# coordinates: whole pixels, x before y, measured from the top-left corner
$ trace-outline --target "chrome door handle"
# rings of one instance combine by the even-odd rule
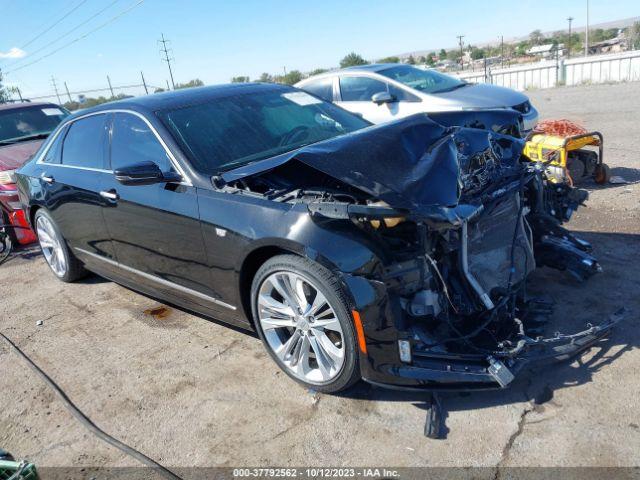
[[[41,177],[42,181],[47,182],[45,183],[51,184],[55,182],[54,177],[50,176],[42,175]]]
[[[100,195],[104,198],[112,201],[116,201],[120,198],[118,193],[114,190],[110,190],[108,191],[99,191]]]

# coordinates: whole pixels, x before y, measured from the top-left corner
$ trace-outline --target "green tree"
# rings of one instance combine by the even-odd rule
[[[452,49],[447,52],[446,57],[447,58],[450,60],[459,60],[460,58],[460,51],[457,49]]]
[[[297,70],[293,70],[288,72],[287,73],[287,74],[283,76],[279,77],[279,79],[278,83],[282,83],[288,85],[293,85],[297,83],[302,80],[303,76],[301,72]]]
[[[417,63],[420,64],[426,64],[427,62],[427,60],[425,56],[419,56],[417,60]]]
[[[407,64],[414,65],[416,64],[416,61],[413,55],[409,55],[409,57],[407,59]]]
[[[343,58],[340,62],[340,67],[343,68],[354,66],[365,65],[369,63],[361,56],[355,52],[351,52]]]
[[[538,28],[537,30],[535,30],[529,34],[529,39],[532,45],[540,45],[545,39],[544,35],[542,33]]]
[[[635,49],[640,47],[640,22],[636,22],[629,28],[627,33],[629,41],[629,48]]]
[[[157,87],[154,91],[154,93],[160,93],[165,92],[165,89],[161,87]]]
[[[439,59],[439,60],[443,60],[447,58],[447,53],[445,49],[443,49],[445,48],[441,49],[438,55]]]
[[[264,83],[273,83],[273,76],[268,73],[264,72],[266,73],[262,73],[259,78],[258,81]]]
[[[179,83],[175,85],[175,90],[180,89],[196,87],[204,86],[204,82],[202,80],[198,79],[193,79],[186,83]]]
[[[250,82],[250,78],[247,76],[236,76],[231,78],[231,83],[248,83]]]
[[[390,57],[385,57],[378,60],[378,63],[400,63],[400,60],[398,56],[388,56]]]
[[[312,70],[309,75],[312,76],[319,75],[328,71],[327,69],[321,68],[317,68],[313,70]]]
[[[435,53],[431,53],[427,55],[426,60],[426,64],[431,67],[436,64],[435,59]]]
[[[472,60],[476,60],[484,58],[486,54],[485,50],[481,48],[472,47],[471,52],[471,58]]]
[[[1,69],[0,72],[0,104],[11,100],[12,96],[18,93],[18,89],[15,87],[7,87],[3,85],[3,77]]]

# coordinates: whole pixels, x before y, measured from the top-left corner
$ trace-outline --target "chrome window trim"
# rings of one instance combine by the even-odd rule
[[[145,116],[135,111],[127,109],[109,109],[88,113],[64,122],[54,136],[48,143],[46,147],[36,160],[36,164],[41,165],[53,166],[71,168],[108,173],[113,173],[113,170],[91,168],[43,162],[43,160],[61,132],[69,125],[79,120],[87,118],[91,116],[112,113],[121,113],[130,114],[142,119],[152,132],[163,148],[173,166],[183,179],[179,184],[190,186],[194,186],[191,180],[159,134],[155,128],[148,120]]]
[[[155,282],[178,291],[183,292],[235,311],[237,307],[197,291],[144,272],[128,266],[116,261],[74,246],[74,249],[82,253],[103,261],[121,269]]]

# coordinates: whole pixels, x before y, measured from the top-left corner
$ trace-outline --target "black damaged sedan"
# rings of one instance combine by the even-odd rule
[[[250,84],[200,88],[130,99],[89,109],[66,119],[17,175],[21,199],[51,271],[62,281],[71,282],[91,271],[149,295],[258,332],[274,362],[296,381],[320,391],[336,393],[360,379],[386,386],[433,389],[505,387],[522,367],[533,360],[570,355],[585,348],[612,328],[616,317],[575,334],[542,338],[531,333],[552,306],[526,296],[524,287],[529,273],[541,264],[556,267],[584,279],[600,270],[589,245],[560,226],[587,197],[584,191],[547,182],[543,170],[521,158],[522,142],[517,136],[521,121],[515,112],[467,112],[414,117],[377,126],[302,91],[283,86]]]

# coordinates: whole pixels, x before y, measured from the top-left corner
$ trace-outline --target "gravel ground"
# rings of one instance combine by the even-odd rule
[[[615,173],[632,183],[599,187],[589,184],[590,205],[580,211],[569,226],[593,243],[605,271],[579,286],[566,274],[544,269],[535,273],[535,290],[548,292],[558,303],[553,326],[568,331],[602,319],[623,305],[633,310],[623,325],[579,359],[533,371],[507,391],[445,396],[447,439],[431,441],[423,436],[424,397],[358,385],[342,397],[306,392],[277,370],[257,338],[193,314],[169,307],[162,318],[145,315],[145,310],[158,306],[158,302],[95,276],[75,285],[56,282],[37,251],[24,250],[1,267],[0,330],[11,338],[64,388],[70,398],[102,428],[168,466],[368,466],[485,466],[578,466],[640,466],[640,391],[637,374],[640,369],[640,295],[640,194],[638,127],[640,120],[640,83],[566,88],[528,92],[544,118],[571,118],[604,133],[606,159]],[[38,378],[5,345],[0,345],[0,446],[41,466],[138,466],[135,461],[93,437],[76,422]]]

